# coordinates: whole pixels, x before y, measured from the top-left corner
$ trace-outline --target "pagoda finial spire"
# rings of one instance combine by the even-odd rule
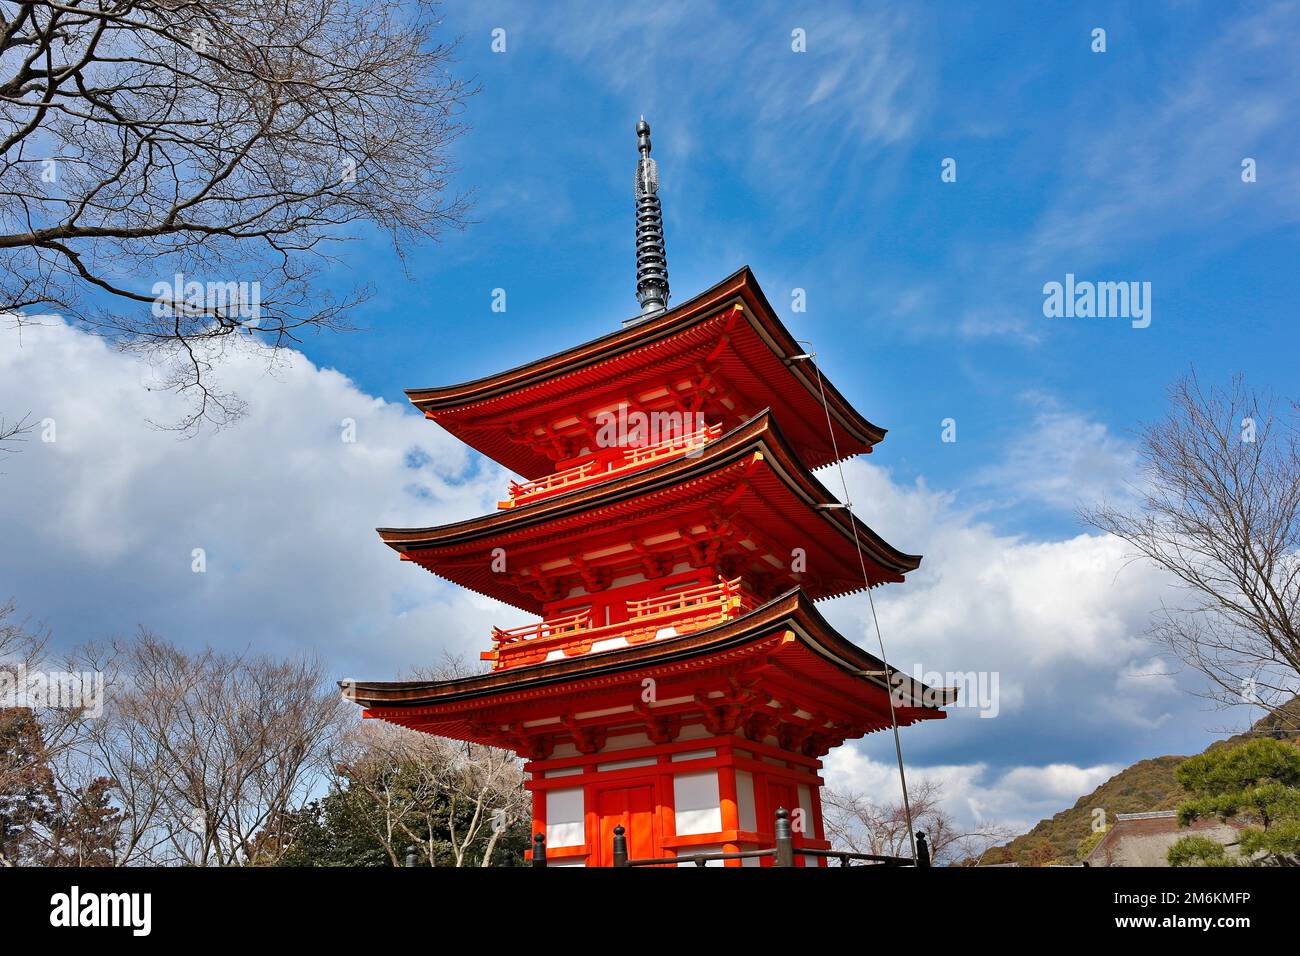
[[[637,276],[636,294],[643,316],[666,309],[669,298],[669,289],[661,204],[657,195],[658,183],[657,164],[651,157],[650,128],[643,115],[636,127],[640,157],[637,165],[635,191],[636,203],[636,254]]]

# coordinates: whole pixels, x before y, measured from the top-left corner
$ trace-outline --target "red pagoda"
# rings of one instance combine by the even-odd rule
[[[493,514],[439,527],[378,529],[382,540],[405,559],[461,586],[538,615],[537,624],[492,631],[487,673],[449,681],[349,682],[347,693],[371,716],[432,734],[509,749],[524,758],[535,833],[544,834],[548,865],[610,866],[614,827],[625,827],[631,858],[646,859],[708,850],[730,853],[772,847],[775,809],[791,808],[795,848],[827,849],[820,804],[820,758],[839,743],[875,731],[942,716],[951,695],[916,684],[833,630],[814,603],[902,579],[922,560],[887,544],[832,495],[809,470],[873,449],[886,432],[861,416],[819,372],[778,318],[748,267],[671,309],[656,171],[645,121],[640,121],[637,175],[637,291],[642,313],[611,334],[508,371],[459,385],[408,391],[409,399],[431,420],[520,476]],[[760,864],[752,858],[725,860],[726,865]]]

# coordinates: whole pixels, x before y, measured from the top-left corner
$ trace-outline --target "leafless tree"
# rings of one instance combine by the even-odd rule
[[[0,417],[0,450],[4,450],[5,443],[15,441],[22,440],[21,436],[30,430],[32,426],[29,415],[14,421],[7,421]]]
[[[480,866],[490,866],[495,845],[511,825],[527,818],[530,806],[523,784],[521,762],[510,753],[494,748],[454,741],[374,721],[364,721],[348,737],[339,760],[340,784],[364,793],[378,812],[369,820],[372,832],[395,867],[400,865],[406,845],[422,846],[424,859],[432,866],[437,860],[441,834],[446,834],[454,867],[466,866],[471,850],[481,846]]]
[[[888,805],[877,804],[861,793],[826,789],[822,796],[824,823],[828,838],[836,848],[852,852],[889,856],[911,856],[907,825],[907,815],[901,802]],[[913,822],[917,830],[925,832],[933,861],[938,866],[978,857],[991,846],[1014,835],[1012,829],[993,823],[983,823],[969,831],[959,828],[942,806],[943,788],[936,780],[924,780],[908,789]]]
[[[1127,542],[1136,554],[1168,572],[1182,585],[1183,603],[1161,607],[1152,634],[1183,661],[1206,675],[1214,685],[1210,695],[1224,704],[1260,704],[1295,726],[1294,718],[1277,709],[1300,690],[1300,430],[1300,406],[1248,388],[1240,375],[1225,388],[1203,388],[1193,371],[1170,387],[1171,408],[1167,416],[1141,430],[1142,488],[1135,508],[1100,507],[1082,514],[1086,522]]]
[[[363,819],[395,868],[402,865],[405,846],[421,839],[413,835],[413,826],[436,799],[440,782],[434,773],[421,772],[420,768],[435,766],[436,761],[425,756],[431,740],[392,725],[366,721],[355,726],[343,739],[335,760],[338,775],[337,786],[351,788],[365,794],[376,811]]]
[[[106,714],[90,725],[86,762],[113,781],[112,796],[122,811],[120,863],[183,863],[191,865],[242,865],[250,862],[271,863],[287,848],[274,838],[274,824],[300,805],[323,780],[346,711],[319,662],[217,653],[210,649],[190,654],[146,631],[108,655],[88,654],[87,658],[112,674]]]
[[[45,658],[49,635],[24,622],[15,619],[16,605],[12,600],[0,605],[0,674],[8,675],[14,681],[23,670],[36,670]]]
[[[498,841],[511,825],[528,817],[531,805],[524,788],[520,761],[512,754],[502,749],[473,744],[456,746],[455,742],[442,741],[451,751],[447,765],[447,783],[450,797],[446,816],[456,865],[463,866],[467,850],[486,832],[487,837],[480,863],[483,867],[489,866]],[[472,811],[463,827],[458,826],[458,812],[463,807]]]
[[[398,251],[464,222],[465,202],[449,192],[450,145],[463,129],[459,117],[470,88],[448,71],[453,47],[435,40],[439,24],[426,3],[372,0],[0,0],[0,314],[58,310],[160,362],[162,383],[195,399],[181,425],[228,421],[240,411],[238,400],[213,388],[209,369],[244,335],[267,345],[272,358],[310,329],[347,327],[352,310],[369,295],[365,286],[332,297],[316,281],[334,242],[358,237],[364,224],[384,232]]]
[[[532,802],[523,786],[522,761],[507,750],[420,734],[438,754],[436,777],[448,795],[444,816],[456,866],[463,865],[468,851],[484,833],[487,837],[480,865],[486,867],[491,865],[493,851],[502,836],[514,824],[530,818]],[[477,671],[462,655],[444,651],[438,666],[414,669],[410,677],[419,680],[444,680],[466,678]],[[470,812],[467,821],[461,826],[460,819],[466,809]]]
[[[104,675],[106,690],[103,715],[97,720],[87,722],[85,735],[77,751],[55,765],[61,789],[70,791],[100,773],[112,780],[112,795],[121,812],[113,865],[151,865],[178,862],[170,850],[173,832],[179,825],[168,810],[173,802],[165,783],[167,755],[155,731],[133,720],[138,702],[123,660],[129,656],[121,643],[104,648],[89,644],[78,651],[77,665]]]

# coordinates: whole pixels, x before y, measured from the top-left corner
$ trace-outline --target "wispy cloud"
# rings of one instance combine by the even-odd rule
[[[663,142],[673,156],[672,175],[689,176],[690,155],[699,147],[730,156],[745,173],[751,187],[776,200],[788,194],[789,173],[794,169],[807,182],[809,147],[818,150],[820,176],[846,172],[842,162],[863,161],[879,150],[912,134],[927,105],[930,87],[921,68],[919,37],[907,12],[832,4],[815,11],[792,12],[780,4],[753,4],[740,8],[724,4],[670,2],[648,5],[601,6],[599,16],[578,8],[507,4],[497,7],[490,16],[519,25],[520,44],[535,44],[556,53],[640,111],[663,122]],[[804,31],[807,52],[793,51],[795,29]],[[726,142],[719,141],[714,127],[727,125]]]
[[[1115,435],[1106,424],[1068,408],[1046,393],[1032,392],[1020,396],[1020,408],[1008,417],[1024,423],[1013,430],[1009,446],[999,460],[976,471],[971,480],[1003,508],[1027,501],[1045,504],[1068,512],[1106,500],[1117,503],[1131,498],[1139,469],[1138,452],[1131,440]]]
[[[1300,130],[1294,117],[1295,91],[1300,88],[1300,60],[1295,53],[1296,36],[1300,33],[1300,4],[1288,0],[1263,5],[1230,18],[1198,48],[1181,52],[1178,70],[1152,88],[1113,100],[1102,125],[1089,115],[1065,126],[1069,132],[1062,149],[1061,171],[1060,186],[1025,246],[1029,265],[1047,267],[1066,256],[1081,268],[1128,248],[1196,228],[1231,221],[1233,229],[1220,235],[1236,242],[1253,233],[1300,222],[1300,171],[1293,159],[1300,147]],[[1247,156],[1259,162],[1258,183],[1242,183],[1240,163]],[[1134,34],[1129,41],[1136,45],[1150,39]]]

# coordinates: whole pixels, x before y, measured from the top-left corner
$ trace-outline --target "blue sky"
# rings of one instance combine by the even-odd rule
[[[347,259],[359,281],[378,281],[379,296],[364,318],[379,334],[309,342],[308,355],[349,372],[366,390],[399,399],[402,387],[464,380],[603,333],[632,311],[631,171],[636,157],[633,124],[642,112],[650,119],[661,172],[673,290],[679,302],[748,262],[796,334],[812,339],[829,373],[866,413],[892,430],[879,456],[901,472],[960,488],[1032,419],[1045,395],[1121,431],[1161,411],[1164,385],[1193,363],[1210,379],[1243,370],[1255,381],[1283,386],[1293,382],[1294,302],[1300,289],[1294,242],[1297,217],[1295,7],[1215,4],[870,4],[864,14],[845,7],[740,4],[709,12],[700,4],[546,5],[476,3],[447,5],[447,29],[462,36],[461,67],[483,84],[467,115],[472,129],[457,147],[461,184],[477,194],[476,226],[411,256],[412,283],[399,279],[380,246]],[[1138,331],[1117,320],[1044,320],[1042,285],[1069,272],[1082,278],[1152,282],[1153,324]],[[1019,507],[998,518],[1024,531],[1066,530],[1060,515]],[[940,419],[958,418],[957,444],[939,442]],[[807,289],[808,313],[789,314],[793,287]],[[507,289],[508,313],[490,312],[490,292]],[[1241,183],[1240,161],[1256,158],[1258,182]],[[1092,28],[1107,29],[1107,52],[1090,52]],[[940,163],[957,160],[957,183],[940,182]],[[793,28],[806,30],[807,53],[791,52]],[[490,52],[490,33],[506,30],[506,53]]]
[[[148,624],[183,643],[318,652],[345,676],[384,678],[427,663],[446,647],[475,654],[493,623],[519,623],[517,613],[460,594],[397,560],[373,538],[375,525],[430,525],[488,511],[507,478],[406,407],[401,389],[469,380],[605,333],[634,312],[632,183],[637,116],[649,119],[661,177],[672,291],[680,302],[748,263],[794,334],[812,340],[824,370],[867,417],[891,430],[874,455],[848,469],[856,511],[900,549],[927,554],[922,571],[878,596],[891,662],[906,668],[999,671],[1004,702],[997,720],[967,712],[903,735],[915,772],[944,778],[958,816],[1033,822],[1140,757],[1193,750],[1250,715],[1207,713],[1190,693],[1198,684],[1140,636],[1169,585],[1149,569],[1125,567],[1122,547],[1077,525],[1076,504],[1123,496],[1135,463],[1132,429],[1165,409],[1164,387],[1192,364],[1211,382],[1243,371],[1252,383],[1296,396],[1297,229],[1300,225],[1300,4],[928,4],[542,4],[446,3],[446,33],[462,37],[458,68],[482,86],[468,107],[455,184],[475,196],[474,224],[408,256],[409,279],[385,243],[369,237],[341,249],[333,284],[373,283],[376,295],[358,318],[368,332],[309,338],[304,359],[268,380],[256,359],[234,358],[220,375],[251,404],[246,421],[181,443],[141,424],[181,412],[141,386],[147,370],[88,336],[60,327],[7,339],[0,353],[0,406],[56,418],[61,438],[5,460],[0,588],[67,645]],[[1044,318],[1043,283],[1077,278],[1151,283],[1151,326],[1135,330],[1126,319]],[[874,738],[829,760],[833,782],[892,797],[889,741]],[[865,605],[851,598],[825,606],[843,632],[870,646]],[[359,443],[342,447],[336,429],[343,416],[359,421]],[[209,572],[191,574],[190,551],[208,549]],[[792,289],[806,289],[808,311],[790,312]],[[67,382],[94,382],[94,401],[85,402]],[[1257,161],[1258,182],[1241,182],[1244,157]],[[941,421],[956,419],[958,441],[941,442]],[[490,311],[494,288],[507,290],[507,312]],[[943,159],[956,159],[957,182],[940,181]],[[1095,27],[1106,29],[1106,52],[1090,51]],[[791,51],[793,29],[805,30],[807,53]],[[495,28],[505,30],[506,52],[489,49]]]

